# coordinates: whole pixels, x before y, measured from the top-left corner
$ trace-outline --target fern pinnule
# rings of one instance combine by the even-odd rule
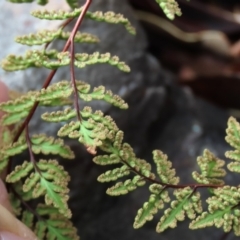
[[[223,168],[223,167],[225,163],[224,161],[219,159],[212,154],[209,150],[204,150],[203,156],[197,158],[197,162],[200,168],[201,172],[202,173],[199,173],[195,171],[192,173],[193,178],[199,183],[204,184],[216,184],[223,185],[224,181],[220,178],[222,178],[226,175],[226,171]]]
[[[159,5],[160,6],[167,17],[172,20],[175,18],[175,15],[180,16],[182,15],[181,10],[178,5],[177,1],[173,0],[155,0]]]
[[[30,46],[39,45],[43,45],[43,44],[52,42],[54,39],[59,38],[60,35],[62,30],[60,29],[56,30],[42,30],[36,33],[37,34],[32,34],[20,36],[17,36],[15,39],[16,42],[21,44]]]
[[[153,151],[153,159],[155,163],[157,168],[157,172],[159,177],[163,183],[170,184],[178,184],[180,179],[178,179],[180,178],[176,176],[175,177],[176,173],[175,169],[172,168],[172,164],[168,159],[167,155],[163,154],[161,151],[157,150]]]
[[[120,178],[126,176],[130,174],[130,169],[125,165],[121,166],[123,167],[116,168],[112,170],[109,170],[99,176],[97,179],[99,182],[106,182],[115,181]]]
[[[109,195],[114,196],[124,195],[128,193],[129,192],[133,191],[139,187],[144,186],[146,182],[140,176],[136,176],[132,178],[134,179],[127,179],[127,180],[123,182],[119,182],[117,183],[113,186],[107,189],[106,193]]]
[[[126,72],[130,72],[130,67],[123,62],[119,61],[119,58],[115,56],[111,56],[110,53],[101,54],[98,52],[94,52],[93,54],[81,53],[79,53],[75,54],[75,60],[74,64],[79,68],[83,68],[87,66],[88,65],[92,65],[98,63],[107,63],[118,68],[120,70]]]
[[[93,162],[99,165],[105,166],[106,165],[111,165],[120,163],[121,159],[115,154],[111,154],[109,155],[100,155],[93,158]]]
[[[5,112],[6,113],[12,113],[19,112],[27,110],[30,110],[34,104],[36,97],[38,93],[37,91],[31,91],[19,97],[13,100],[12,100],[5,102],[0,103],[0,110]]]
[[[34,167],[32,163],[25,161],[23,161],[25,162],[21,165],[16,166],[14,170],[14,171],[11,172],[6,178],[6,182],[10,183],[14,183],[19,181],[21,179],[25,177],[32,171]]]
[[[34,135],[31,137],[32,147],[32,151],[36,154],[37,154],[41,153],[46,155],[48,154],[52,154],[59,155],[62,157],[66,159],[74,159],[75,156],[72,150],[71,150],[69,146],[65,145],[63,140],[59,138],[58,139],[52,138],[54,137],[49,137],[44,134],[39,134],[41,135]]]
[[[38,45],[42,45],[47,43],[51,43],[53,41],[57,39],[60,40],[67,40],[70,36],[71,32],[67,32],[63,31],[61,28],[57,30],[42,30],[34,34],[25,35],[16,37],[15,41],[18,43],[25,45],[31,46]],[[74,42],[79,43],[97,43],[100,41],[98,37],[92,34],[88,33],[82,33],[78,31],[75,36],[74,41]]]
[[[196,213],[201,213],[202,211],[200,193],[198,192],[193,192],[193,190],[189,187],[184,187],[186,188],[178,189],[174,190],[173,194],[175,195],[176,199],[171,202],[171,207],[165,210],[163,215],[157,225],[156,230],[158,232],[162,232],[168,228],[175,228],[177,224],[177,221],[184,221],[186,214],[188,218],[193,219],[196,217]]]
[[[239,224],[239,217],[240,213],[238,208],[234,208],[238,206],[240,199],[240,191],[238,187],[225,186],[221,188],[213,189],[214,196],[207,198],[208,208],[208,212],[204,212],[198,217],[190,223],[190,229],[197,229],[212,226],[214,226],[218,228],[222,227],[225,233],[233,230],[236,236],[240,235],[237,225]]]
[[[138,210],[133,226],[135,229],[142,227],[147,221],[151,221],[153,218],[153,217],[159,210],[164,208],[164,203],[168,203],[170,200],[170,196],[169,198],[168,191],[163,188],[165,187],[158,184],[151,184],[149,187],[150,192],[152,193],[149,198],[149,200],[143,204],[143,207]]]
[[[226,131],[227,135],[225,139],[235,150],[231,150],[226,152],[225,154],[227,158],[234,160],[234,162],[229,163],[227,166],[230,171],[239,173],[240,171],[240,125],[236,120],[235,118],[231,117],[230,117],[228,121],[228,127]]]
[[[62,122],[67,121],[77,116],[76,111],[77,110],[70,108],[72,107],[68,107],[62,111],[47,112],[41,115],[41,117],[44,121],[51,122]]]

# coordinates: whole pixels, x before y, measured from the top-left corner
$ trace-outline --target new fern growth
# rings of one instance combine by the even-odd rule
[[[36,11],[32,13],[34,17],[51,20],[66,20],[58,29],[53,31],[46,30],[33,34],[17,37],[16,42],[30,46],[43,45],[42,50],[29,50],[23,56],[9,55],[2,62],[2,67],[7,71],[23,70],[32,67],[44,67],[52,70],[41,89],[29,92],[7,102],[0,104],[0,108],[5,114],[1,121],[2,129],[0,147],[0,172],[7,171],[6,181],[9,185],[10,196],[15,213],[21,220],[35,232],[39,239],[60,239],[64,240],[79,239],[77,232],[70,220],[72,213],[68,206],[69,191],[68,186],[70,179],[69,175],[57,161],[58,156],[68,159],[74,159],[74,152],[64,143],[63,138],[75,139],[85,146],[87,151],[94,156],[93,161],[99,165],[118,165],[113,169],[102,173],[98,178],[98,182],[115,182],[106,192],[112,196],[124,195],[146,185],[149,189],[149,200],[138,210],[133,224],[133,228],[139,228],[149,221],[162,209],[163,213],[156,227],[156,232],[162,232],[169,228],[175,228],[178,222],[189,218],[189,229],[196,229],[214,226],[218,228],[222,227],[225,232],[233,231],[236,236],[240,236],[240,190],[238,186],[230,186],[224,183],[223,179],[226,174],[224,167],[225,161],[218,159],[214,154],[207,150],[197,160],[199,171],[193,171],[193,184],[181,184],[180,179],[167,156],[159,150],[152,151],[156,172],[146,160],[137,157],[129,143],[124,142],[124,134],[110,116],[105,116],[101,110],[94,111],[88,106],[80,109],[79,100],[87,102],[94,100],[101,100],[121,109],[127,109],[128,105],[122,98],[114,94],[103,86],[93,88],[86,82],[75,79],[74,67],[82,68],[94,64],[109,64],[125,72],[130,72],[130,67],[116,56],[106,53],[97,52],[90,54],[74,52],[74,44],[87,43],[93,44],[100,41],[98,37],[88,33],[77,32],[84,17],[97,21],[113,24],[122,24],[130,34],[135,34],[135,29],[123,15],[110,12],[89,12],[88,9],[92,1],[88,0],[82,8],[77,8],[77,1],[67,0],[68,4],[75,10],[66,11]],[[29,122],[38,106],[63,106],[62,110],[44,113],[41,117],[43,121],[63,123],[57,134],[59,138],[45,135],[47,134],[30,135],[28,127]],[[232,160],[227,166],[229,171],[240,173],[240,124],[233,118],[229,118],[226,141],[235,149],[226,153],[226,157]],[[156,0],[169,19],[173,19],[175,15],[182,15],[176,0]],[[50,85],[52,79],[58,69],[70,64],[70,81],[62,80]],[[29,150],[29,158],[22,164],[12,169],[12,157],[22,153]],[[48,49],[49,44],[56,40],[67,40],[63,50]],[[201,187],[209,190],[209,196],[206,200],[207,204],[207,210],[203,210],[202,204],[204,200],[199,191]],[[77,19],[72,32],[64,32],[65,26],[75,18]],[[37,159],[37,154],[56,156],[56,159]],[[31,200],[37,198],[44,199],[44,203],[33,206]],[[11,0],[11,2],[33,2],[33,0]],[[45,5],[48,1],[38,0],[39,4]],[[103,155],[95,155],[100,149]],[[14,125],[13,130],[8,130]]]

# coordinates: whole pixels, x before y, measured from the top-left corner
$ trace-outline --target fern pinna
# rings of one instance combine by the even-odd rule
[[[123,15],[110,12],[89,12],[88,9],[92,1],[88,0],[82,8],[76,8],[78,1],[71,0],[67,3],[75,10],[65,11],[34,11],[33,16],[42,19],[65,21],[58,30],[45,30],[25,36],[20,36],[15,39],[18,43],[31,46],[38,45],[43,45],[43,50],[29,50],[24,56],[9,55],[2,62],[2,67],[7,71],[23,70],[32,67],[44,67],[52,70],[41,90],[31,91],[15,99],[0,104],[0,110],[6,112],[0,123],[3,127],[0,146],[0,172],[7,171],[6,181],[9,186],[10,196],[15,213],[21,220],[35,232],[39,239],[79,239],[77,232],[70,220],[72,213],[68,206],[68,184],[71,178],[56,159],[36,159],[36,154],[49,155],[56,155],[69,159],[74,159],[74,154],[62,139],[66,137],[77,140],[84,145],[89,153],[95,155],[98,149],[105,154],[94,156],[93,161],[99,165],[117,165],[117,167],[102,174],[97,178],[99,182],[119,181],[106,190],[108,195],[115,196],[123,195],[149,184],[149,199],[138,211],[132,227],[139,228],[152,219],[161,210],[165,210],[156,227],[156,232],[162,232],[169,228],[175,228],[178,221],[182,221],[186,218],[190,219],[189,229],[195,229],[213,226],[222,227],[225,232],[233,231],[235,235],[240,236],[240,225],[239,221],[240,211],[240,191],[238,186],[226,186],[222,178],[227,174],[223,167],[225,162],[217,158],[210,151],[205,150],[202,156],[198,158],[199,172],[195,171],[192,175],[195,183],[189,184],[179,184],[180,180],[168,157],[159,150],[153,151],[153,159],[156,166],[156,173],[152,170],[152,166],[143,159],[138,158],[129,144],[124,142],[124,134],[110,116],[106,116],[100,110],[94,111],[88,106],[80,109],[79,100],[87,102],[94,100],[104,101],[121,109],[129,108],[127,103],[122,99],[103,86],[93,88],[86,82],[75,79],[74,67],[82,68],[94,64],[109,64],[125,72],[129,72],[130,68],[116,56],[112,56],[108,53],[74,53],[74,43],[96,43],[100,41],[98,37],[88,33],[82,33],[77,30],[81,24],[84,17],[97,21],[113,24],[122,24],[130,34],[135,34],[135,29]],[[28,124],[38,106],[63,106],[63,110],[58,111],[42,113],[42,121],[63,123],[58,132],[59,139],[45,134],[29,135]],[[226,157],[233,160],[228,166],[229,171],[240,172],[240,124],[233,118],[229,118],[226,141],[236,150],[226,152]],[[168,18],[173,19],[175,15],[182,15],[177,3],[173,0],[156,0]],[[50,85],[52,79],[59,67],[70,65],[71,81],[63,80]],[[29,160],[12,170],[12,157],[29,149]],[[209,208],[204,211],[202,205],[202,199],[199,188],[208,188],[210,196],[206,200]],[[66,44],[61,52],[54,49],[48,49],[50,43],[56,40],[66,40]],[[71,32],[64,31],[65,26],[75,18],[77,19],[74,27]],[[38,198],[44,199],[44,203],[32,206],[32,200]],[[33,2],[33,0],[11,0],[11,2]],[[45,5],[48,1],[38,0],[39,4]],[[9,126],[13,126],[13,130],[9,131]]]

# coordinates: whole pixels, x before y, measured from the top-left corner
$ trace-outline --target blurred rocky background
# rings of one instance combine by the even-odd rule
[[[137,30],[137,36],[130,36],[123,27],[85,21],[80,30],[97,34],[102,41],[96,46],[77,46],[75,51],[91,51],[109,52],[117,55],[129,64],[132,70],[131,74],[122,73],[112,67],[101,65],[77,71],[77,78],[91,83],[96,86],[102,84],[124,97],[129,104],[129,110],[121,111],[104,104],[93,104],[93,108],[101,108],[116,120],[120,128],[125,131],[125,140],[133,146],[139,157],[145,158],[151,162],[151,153],[153,149],[160,149],[168,155],[181,178],[181,183],[192,183],[191,172],[196,169],[196,157],[202,154],[203,150],[207,148],[220,158],[224,159],[224,152],[230,148],[224,141],[227,119],[230,114],[239,117],[240,102],[239,98],[240,88],[239,76],[240,30],[240,6],[237,0],[225,1],[204,0],[178,1],[183,13],[183,17],[178,17],[173,21],[167,20],[157,5],[154,0],[95,0],[90,10],[112,10],[123,14],[130,19]],[[150,196],[146,186],[128,195],[116,198],[110,197],[105,194],[108,184],[101,184],[97,182],[97,176],[107,169],[96,166],[91,161],[91,156],[81,147],[77,143],[69,142],[77,154],[76,161],[64,162],[72,177],[70,202],[73,213],[73,220],[79,231],[81,239],[92,240],[166,240],[189,239],[193,240],[220,239],[236,239],[232,234],[224,235],[222,231],[213,228],[195,231],[188,230],[188,222],[178,223],[178,227],[161,234],[155,233],[155,227],[161,215],[157,214],[152,222],[148,223],[139,230],[133,230],[132,225],[136,212]],[[10,53],[23,54],[26,48],[13,42],[14,36],[31,33],[43,28],[56,28],[59,23],[53,22],[41,21],[30,16],[29,11],[40,7],[35,4],[27,4],[15,5],[2,0],[0,4],[1,13],[0,38],[1,47],[0,55],[1,59]],[[49,72],[38,69],[11,73],[0,71],[0,78],[6,82],[10,88],[20,91],[26,91],[40,88]],[[32,132],[48,131],[54,134],[59,126],[47,124],[39,121],[40,110],[31,123]],[[63,0],[50,0],[50,7],[54,9],[67,8]],[[64,69],[58,72],[54,80],[69,79],[69,68]],[[239,176],[229,174],[226,179],[227,183],[237,185]],[[54,47],[60,48],[62,43],[55,43]],[[208,192],[202,191],[206,196]]]

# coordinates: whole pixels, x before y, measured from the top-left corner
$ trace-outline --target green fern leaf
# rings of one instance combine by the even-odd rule
[[[135,35],[136,33],[135,29],[131,24],[127,18],[126,18],[121,14],[117,14],[113,12],[110,11],[105,13],[97,11],[98,12],[87,12],[85,16],[90,19],[101,22],[104,22],[112,24],[122,24],[126,29],[129,33]],[[31,14],[35,17],[42,19],[53,20],[63,20],[71,18],[77,17],[81,14],[82,10],[82,8],[78,8],[70,12],[66,11],[45,11],[47,10],[41,11],[33,11]]]
[[[142,180],[140,176],[136,176],[132,179],[129,179],[124,182],[120,182],[116,183],[113,187],[107,189],[106,193],[109,195],[114,196],[124,195],[131,191],[133,191],[138,187],[145,185],[146,182],[143,180]]]
[[[224,161],[219,159],[212,154],[209,150],[204,150],[203,156],[197,158],[197,161],[201,171],[201,174],[195,171],[192,174],[193,178],[199,183],[204,184],[224,184],[224,181],[218,178],[222,178],[226,175],[226,171],[223,168],[223,167],[225,163]]]
[[[240,172],[240,125],[236,120],[235,118],[231,117],[230,117],[228,121],[228,127],[226,131],[227,135],[225,139],[235,150],[228,151],[225,153],[226,157],[230,159],[235,160],[235,162],[232,162],[227,165],[228,169],[233,172]]]
[[[180,16],[182,15],[181,10],[178,5],[177,1],[173,0],[155,0],[159,5],[160,6],[167,17],[172,20],[175,18],[175,15]]]
[[[14,40],[20,44],[32,46],[35,45],[42,45],[54,41],[55,39],[66,40],[69,38],[71,33],[62,31],[62,29],[57,29],[59,30],[42,30],[35,34],[34,34],[19,36]],[[74,39],[74,42],[81,43],[97,43],[100,41],[99,38],[94,35],[87,33],[85,33],[77,32]]]
[[[226,131],[227,135],[225,139],[232,147],[238,150],[240,150],[240,125],[235,118],[231,117],[230,117],[228,121],[228,127]]]
[[[21,153],[25,150],[27,149],[27,145],[25,139],[20,138],[18,141],[12,144],[5,145],[4,147],[0,149],[0,153],[4,156],[7,157],[11,157]]]
[[[86,146],[88,152],[92,154],[96,154],[96,148],[102,145],[103,141],[107,138],[111,138],[113,137],[116,126],[115,122],[109,117],[104,117],[102,111],[97,111],[93,114],[90,107],[85,107],[81,113],[83,117],[81,123],[77,122],[72,122],[63,126],[58,132],[58,136],[62,137],[67,136],[70,138],[78,138],[78,141]],[[88,118],[86,120],[83,118]]]
[[[40,10],[34,11],[31,12],[31,15],[35,17],[40,19],[53,20],[65,20],[70,18],[74,18],[79,16],[81,12],[81,8],[77,8],[72,11],[65,11],[61,10],[57,11],[49,11],[45,10],[41,11]]]
[[[75,117],[76,117],[76,110],[69,107],[67,108],[63,111],[57,111],[49,113],[48,112],[41,115],[41,118],[46,121],[51,122],[61,122],[69,120]]]
[[[0,145],[0,174],[4,171],[8,163],[9,159],[9,157],[7,157],[5,151],[4,153],[4,148],[7,148],[7,146],[11,146],[12,145],[13,135],[9,128],[10,127],[3,126],[1,127],[0,136],[0,140],[1,138]]]
[[[90,86],[85,83],[81,81],[77,81],[77,88],[79,92],[79,97],[85,101],[99,100],[103,100],[113,105],[114,106],[118,107],[121,109],[126,109],[128,108],[128,104],[120,97],[117,95],[113,95],[113,93],[109,90],[106,91],[104,86],[95,87],[92,92],[93,93],[89,93],[90,87]]]
[[[28,162],[24,162],[22,166],[17,166],[14,171],[7,176],[6,181],[10,183],[14,183],[27,176],[28,176],[23,185],[23,192],[31,192],[32,198],[36,198],[45,195],[45,201],[47,205],[51,205],[57,208],[61,214],[62,214],[66,217],[71,218],[71,213],[69,209],[67,204],[69,188],[68,190],[67,185],[70,179],[68,172],[64,171],[63,167],[58,164],[56,160],[51,160],[47,161],[45,160],[41,160],[37,163],[37,167],[39,172],[32,172],[30,175],[30,171],[33,170],[33,164]]]
[[[1,124],[5,126],[7,126],[18,123],[24,119],[28,116],[29,112],[28,110],[24,110],[24,111],[6,114],[3,117],[1,121]]]
[[[1,110],[7,113],[12,113],[21,112],[26,110],[30,110],[34,104],[37,92],[28,92],[27,94],[20,97],[14,100],[9,101],[1,103],[0,104],[0,110]]]
[[[170,199],[167,191],[165,191],[163,186],[157,184],[153,184],[149,186],[149,189],[152,193],[149,198],[148,202],[146,202],[144,203],[142,208],[139,209],[135,218],[134,225],[132,226],[136,229],[142,227],[147,221],[151,221],[152,220],[154,215],[158,212],[159,209],[163,209],[164,207],[164,202],[167,203],[171,200]]]
[[[126,72],[130,72],[130,67],[123,62],[120,62],[118,57],[116,56],[111,57],[110,53],[102,54],[98,53],[100,52],[96,52],[92,54],[80,53],[75,54],[75,60],[74,64],[79,68],[83,68],[87,66],[88,65],[90,65],[98,63],[107,63],[113,66],[115,66],[120,70]]]
[[[34,135],[31,137],[32,147],[32,151],[36,154],[42,153],[43,154],[55,154],[59,155],[64,158],[69,159],[74,159],[74,157],[75,157],[73,152],[70,148],[69,146],[65,145],[62,139],[55,139],[52,137],[47,137],[46,135],[42,134],[40,135]]]
[[[171,207],[165,210],[163,215],[157,225],[156,230],[158,232],[162,232],[168,228],[175,228],[177,224],[177,221],[182,221],[185,219],[185,215],[187,215],[189,219],[194,219],[196,216],[196,212],[201,214],[202,210],[200,196],[200,194],[195,192],[193,194],[193,190],[189,187],[186,187],[186,188],[174,190],[174,196],[175,194],[177,200],[172,201],[171,203]]]
[[[42,204],[39,204],[36,209],[36,212],[40,218],[36,223],[33,220],[34,215],[30,212],[26,210],[23,215],[22,219],[21,219],[23,223],[33,230],[38,238],[38,239],[61,240],[79,240],[79,237],[77,235],[77,230],[68,219],[61,214],[59,212],[56,208]]]
[[[123,167],[112,169],[114,170],[109,170],[99,176],[97,180],[100,182],[107,182],[114,181],[122,177],[126,176],[130,174],[130,172],[129,168],[125,165],[121,166]]]
[[[101,166],[116,164],[120,163],[120,158],[116,156],[118,155],[115,154],[112,154],[108,155],[100,155],[93,158],[94,163],[95,163],[99,165],[103,165]]]
[[[24,70],[31,67],[44,67],[50,69],[56,69],[62,66],[64,66],[69,65],[70,61],[69,53],[67,52],[58,52],[55,50],[45,51],[47,50],[30,50],[26,52],[25,56],[20,56],[10,55],[6,57],[7,58],[2,61],[2,68],[7,71],[11,71]]]
[[[73,121],[61,127],[57,134],[58,134],[59,137],[65,137],[69,135],[70,133],[72,138],[78,138],[79,136],[78,130],[77,132],[76,130],[80,128],[80,122],[73,122]],[[73,136],[74,132],[76,135],[76,137]]]
[[[52,41],[60,36],[62,31],[61,29],[57,30],[44,30],[37,32],[39,33],[33,34],[20,36],[16,37],[15,41],[18,43],[31,46],[36,45],[41,45],[43,44],[52,42]]]
[[[11,172],[6,178],[6,182],[10,183],[14,183],[19,181],[21,179],[27,176],[33,169],[33,164],[29,162],[25,161],[24,162],[21,166],[16,166],[14,170],[14,171]]]
[[[8,164],[9,158],[4,156],[3,154],[2,156],[0,152],[0,174],[5,170]]]
[[[70,84],[70,82],[66,81],[63,81],[53,84],[46,89],[41,89],[38,96],[37,97],[37,101],[41,102],[44,101],[51,101],[55,99],[67,98],[72,94],[73,90]]]
[[[83,118],[92,118],[93,120],[102,124],[111,131],[115,132],[118,131],[118,128],[114,120],[109,116],[104,116],[103,112],[99,110],[98,110],[93,113],[91,107],[86,107],[88,106],[84,107],[82,111],[81,110],[81,114]]]
[[[172,163],[168,160],[167,155],[163,154],[161,151],[157,150],[156,150],[154,151],[153,152],[153,159],[155,163],[157,168],[157,172],[160,178],[163,183],[172,184],[178,184],[179,182],[179,177],[175,177],[176,173],[175,169],[171,169],[172,165]]]
[[[135,29],[131,24],[127,18],[125,18],[122,14],[118,14],[111,11],[105,12],[106,13],[101,12],[97,11],[99,12],[87,12],[86,17],[96,21],[104,22],[114,24],[120,24],[124,25],[126,29],[129,33],[134,35],[136,34],[136,30]]]
[[[69,98],[55,98],[51,100],[48,100],[40,102],[39,106],[49,107],[53,107],[66,106],[73,105],[73,100]]]
[[[100,39],[95,35],[89,33],[85,33],[77,32],[74,38],[74,42],[79,43],[96,43],[100,42]],[[71,32],[64,32],[64,30],[58,38],[59,39],[64,40],[68,40],[68,39],[70,36]]]
[[[213,189],[212,192],[215,195],[207,199],[207,203],[209,204],[208,209],[209,212],[204,212],[198,217],[189,224],[190,229],[196,229],[214,226],[218,228],[223,227],[224,232],[228,232],[233,229],[236,235],[238,236],[240,235],[239,228],[239,219],[240,213],[239,209],[235,208],[238,204],[240,200],[240,193],[239,188],[235,187],[227,186],[222,187],[224,188]]]

